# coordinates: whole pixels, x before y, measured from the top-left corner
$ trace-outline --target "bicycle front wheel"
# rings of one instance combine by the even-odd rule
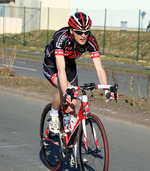
[[[106,134],[102,123],[98,117],[96,115],[92,114],[88,114],[86,120],[86,129],[87,135],[85,138],[85,134],[83,130],[83,127],[80,128],[80,132],[78,141],[78,153],[80,170],[85,171],[89,170],[96,171],[108,171],[109,161],[109,153],[108,142]],[[87,141],[87,146],[86,144]]]
[[[53,104],[47,104],[43,111],[41,118],[40,125],[40,129],[41,147],[42,155],[45,162],[45,163],[50,170],[58,170],[58,169],[61,165],[61,161],[59,149],[60,141],[59,135],[58,134],[54,134],[49,131],[49,120],[50,112],[52,105]]]

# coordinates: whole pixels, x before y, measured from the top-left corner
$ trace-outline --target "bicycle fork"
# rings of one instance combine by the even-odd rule
[[[84,139],[84,143],[87,153],[89,153],[90,152],[88,147],[87,136],[88,136],[87,133],[86,122],[86,118],[84,115],[84,119],[82,121],[83,133]],[[95,127],[94,129],[94,124],[92,123],[90,123],[91,130],[95,141],[96,149],[98,150],[99,149],[99,145],[97,137]]]

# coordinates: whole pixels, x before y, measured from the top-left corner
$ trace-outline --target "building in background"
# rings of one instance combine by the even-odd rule
[[[56,30],[68,25],[68,19],[71,13],[71,0],[33,0],[35,1],[27,0],[0,0],[0,34],[4,32],[7,33],[17,33],[26,32],[34,30]]]
[[[41,24],[40,28],[42,29],[46,29],[48,28],[54,30],[56,30],[68,25],[68,19],[71,14],[71,0],[42,0],[38,2],[41,3]],[[49,15],[49,27],[48,24],[48,18],[47,18]]]
[[[107,0],[112,4],[116,3],[119,5],[117,9],[113,9],[107,8],[109,9],[101,8],[105,6],[98,7],[99,5],[95,3],[91,4],[91,0],[81,0],[83,1],[75,0],[17,0],[0,0],[0,34],[4,33],[15,33],[28,32],[34,30],[56,30],[68,25],[68,19],[71,14],[77,11],[81,11],[84,12],[90,16],[92,20],[92,29],[104,29],[104,24],[107,28],[107,30],[119,30],[126,31],[130,30],[137,31],[140,23],[140,27],[142,31],[146,31],[146,29],[150,21],[150,10],[141,10],[141,14],[138,13],[140,9],[132,10],[130,6],[127,6],[129,9],[124,9],[122,6],[121,0],[114,0],[116,1]],[[137,4],[141,3],[138,0],[136,3]],[[97,0],[99,3],[103,0]],[[126,4],[126,1],[123,1],[123,4]],[[104,1],[102,5],[107,4]],[[145,4],[144,8],[147,5]],[[106,6],[110,7],[111,5]],[[74,6],[70,6],[74,4]]]

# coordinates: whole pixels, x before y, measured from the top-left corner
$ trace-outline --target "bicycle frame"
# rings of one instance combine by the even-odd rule
[[[87,136],[86,126],[85,119],[86,121],[86,116],[89,112],[90,114],[89,106],[88,97],[86,93],[86,91],[84,91],[83,95],[79,96],[74,96],[74,99],[79,99],[81,101],[81,105],[78,114],[78,119],[76,124],[73,129],[71,133],[64,133],[64,130],[63,133],[59,133],[62,134],[60,137],[64,135],[65,135],[65,140],[67,148],[68,147],[72,147],[73,144],[75,144],[75,142],[79,128],[80,124],[82,124],[83,131],[84,137],[84,142],[86,150],[88,151]],[[97,150],[99,147],[98,141],[97,139],[96,132],[93,125],[91,125],[93,136],[95,140],[95,143],[97,147]],[[110,89],[112,85],[96,85],[94,89]],[[76,90],[82,90],[82,86],[72,86],[67,88],[70,89],[74,88]],[[62,110],[62,118],[64,113],[65,115],[65,104],[63,104],[61,108]],[[61,145],[58,143],[56,143],[51,140],[47,139],[49,141],[51,141],[57,145]],[[61,148],[64,149],[64,147]]]
[[[81,106],[78,113],[78,119],[76,124],[73,129],[71,133],[68,134],[68,132],[65,136],[65,139],[67,147],[69,147],[69,146],[74,144],[77,136],[78,130],[81,123],[82,125],[84,137],[84,144],[87,151],[88,151],[87,135],[86,126],[86,116],[89,112],[90,114],[89,106],[88,97],[87,95],[83,95],[81,96],[77,96],[74,98],[82,100],[81,101]],[[97,147],[98,150],[99,146],[97,138],[95,129],[93,125],[91,125],[92,132],[95,140],[95,143]],[[63,105],[63,114],[65,111],[65,105]]]
[[[70,135],[68,134],[66,134],[65,138],[67,146],[69,146],[73,144],[74,144],[74,142],[76,138],[78,131],[77,131],[79,127],[79,126],[82,122],[83,131],[84,135],[84,141],[86,150],[88,151],[87,136],[86,126],[85,119],[86,121],[86,116],[89,112],[90,114],[89,106],[88,97],[86,93],[86,90],[85,92],[84,90],[83,95],[79,96],[76,96],[73,98],[81,100],[81,106],[78,113],[78,119],[76,124]],[[93,125],[91,125],[92,130],[95,141],[97,148],[98,150],[99,146],[97,138],[96,133],[96,132]],[[113,85],[96,85],[94,89],[108,89]],[[70,89],[74,88],[76,90],[82,90],[82,86],[71,86],[73,87],[68,87],[68,89]],[[63,105],[63,113],[65,113],[65,105]]]

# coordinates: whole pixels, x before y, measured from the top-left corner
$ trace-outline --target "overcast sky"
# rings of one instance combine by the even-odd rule
[[[80,8],[78,9],[82,8],[83,10],[83,8],[102,9],[117,9],[134,10],[150,10],[150,0],[71,0],[71,7],[74,8]]]

